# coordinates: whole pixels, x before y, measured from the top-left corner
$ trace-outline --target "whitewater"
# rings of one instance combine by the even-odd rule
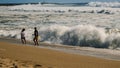
[[[27,4],[11,6],[0,6],[0,37],[4,37],[20,39],[20,33],[22,28],[24,28],[26,29],[25,33],[26,37],[26,39],[32,41],[33,37],[34,26],[35,27],[37,27],[39,32],[40,38],[39,42],[45,42],[47,43],[69,45],[76,46],[91,47],[102,48],[119,49],[120,47],[120,4],[119,2],[109,3],[95,2],[91,2],[82,6],[77,6],[69,5],[49,4]]]

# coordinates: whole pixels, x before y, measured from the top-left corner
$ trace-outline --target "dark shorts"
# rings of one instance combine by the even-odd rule
[[[21,39],[25,39],[25,37],[21,37]]]

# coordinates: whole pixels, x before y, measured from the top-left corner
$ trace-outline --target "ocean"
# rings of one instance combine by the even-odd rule
[[[20,33],[23,27],[24,28],[26,29],[25,33],[26,39],[32,41],[33,37],[32,35],[34,31],[34,27],[37,27],[39,32],[40,38],[39,42],[44,42],[52,44],[59,44],[75,46],[89,47],[104,48],[110,48],[115,49],[120,48],[120,2],[92,2],[88,3],[78,3],[66,4],[50,3],[40,4],[42,3],[36,4],[23,4],[5,5],[1,5],[0,8],[0,37],[4,37],[20,39]]]

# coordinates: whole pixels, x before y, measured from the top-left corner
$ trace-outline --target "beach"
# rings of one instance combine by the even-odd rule
[[[19,44],[15,43],[11,43],[7,41],[9,40],[6,41],[4,40],[0,42],[0,68],[16,68],[14,67],[21,68],[119,68],[120,66],[120,61],[112,60],[110,60],[102,58],[94,57],[85,55],[75,54],[65,52],[58,50],[56,50],[45,47],[44,48],[40,46],[44,46],[44,44],[40,45],[39,47],[37,46],[26,44],[28,45],[24,45],[17,43]],[[55,46],[54,43],[53,45]],[[60,48],[59,46],[58,48]]]
[[[0,59],[0,68],[120,68],[120,22],[120,9],[119,2],[111,3],[93,2],[89,2],[91,3],[82,3],[83,5],[77,3],[73,4],[39,4],[26,4],[16,5],[0,6]],[[34,27],[37,27],[38,31],[39,38],[38,40],[40,45],[38,46],[34,46],[33,40],[34,36],[33,37],[34,31]],[[27,44],[22,44],[20,38],[21,40],[21,35],[20,33],[23,28],[25,28],[25,37],[27,41]]]

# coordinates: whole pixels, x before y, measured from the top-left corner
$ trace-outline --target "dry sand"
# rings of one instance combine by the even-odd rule
[[[120,61],[109,60],[103,59],[87,56],[80,55],[74,54],[70,54],[58,51],[50,50],[51,49],[40,48],[32,46],[20,45],[3,42],[0,42],[0,68],[120,68]]]

